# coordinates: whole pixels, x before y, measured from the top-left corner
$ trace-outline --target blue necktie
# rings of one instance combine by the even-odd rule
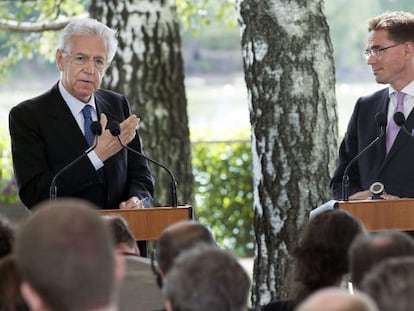
[[[84,105],[86,106],[82,109],[82,111],[84,118],[84,134],[89,146],[93,146],[92,145],[94,141],[94,136],[91,129],[91,125],[93,121],[92,118],[92,110],[93,110],[92,106],[88,105]]]

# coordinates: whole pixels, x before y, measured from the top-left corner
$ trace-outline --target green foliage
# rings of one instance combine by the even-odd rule
[[[207,225],[212,229],[219,244],[232,251],[239,257],[253,256],[254,247],[253,208],[253,190],[252,167],[251,148],[250,141],[222,142],[202,142],[193,144],[193,170],[195,178],[196,209],[194,214],[199,222]]]
[[[4,128],[0,128],[0,191],[0,202],[9,203],[15,203],[19,201],[17,193],[17,189],[14,177],[10,147],[10,139],[8,131]]]
[[[200,33],[201,27],[219,22],[223,23],[229,27],[236,27],[235,8],[234,0],[223,0],[219,1],[213,0],[206,0],[202,1],[198,0],[177,0],[176,2],[177,12],[184,31],[190,31],[191,33],[196,35]]]
[[[31,59],[37,52],[50,61],[54,61],[55,50],[57,38],[57,32],[46,31],[44,32],[0,32],[0,72],[1,82],[5,82],[9,74],[9,68],[17,63],[22,59]],[[71,17],[79,15],[83,13],[87,10],[89,4],[89,0],[75,2],[68,0],[54,1],[56,0],[43,0],[41,1],[6,1],[0,7],[0,18],[4,20],[19,22],[36,22],[53,21],[63,17]]]

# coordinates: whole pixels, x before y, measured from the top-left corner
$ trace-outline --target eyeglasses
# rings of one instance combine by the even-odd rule
[[[363,56],[367,59],[372,56],[378,57],[383,55],[384,51],[386,51],[386,50],[397,46],[402,44],[404,43],[398,43],[387,47],[381,48],[366,49],[363,54],[365,55]]]
[[[105,67],[106,63],[106,62],[105,58],[101,57],[91,57],[84,54],[80,53],[73,55],[66,53],[66,51],[63,51],[65,54],[71,58],[74,64],[81,66],[87,63],[92,59],[95,67],[96,69],[101,70]]]

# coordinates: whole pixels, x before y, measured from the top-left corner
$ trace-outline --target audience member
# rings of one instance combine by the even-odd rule
[[[113,240],[108,227],[97,212],[95,205],[78,199],[67,199],[43,203],[35,207],[35,213],[31,215],[18,232],[15,246],[16,262],[22,276],[21,293],[32,311],[46,310],[50,311],[109,310],[116,310],[117,296],[117,289],[123,276],[124,262],[122,256],[116,256]]]
[[[138,247],[136,239],[130,229],[126,220],[120,216],[106,215],[105,214],[104,218],[107,222],[113,235],[116,247],[119,252],[125,255],[129,255],[140,256],[140,251]]]
[[[7,219],[4,218],[0,216],[0,258],[4,257],[12,252],[12,246],[14,238],[14,229]]]
[[[231,311],[243,311],[247,310],[247,303],[250,285],[250,281],[246,272],[233,255],[226,251],[204,244],[195,247],[183,253],[176,259],[172,268],[166,275],[163,289],[163,293],[166,300],[166,310],[169,311]]]
[[[347,258],[348,250],[354,238],[365,230],[362,223],[345,210],[329,210],[319,214],[309,219],[300,237],[298,244],[293,250],[292,255],[294,260],[292,274],[292,287],[290,300],[282,303],[284,303],[284,310],[291,310],[315,291],[325,287],[340,286],[343,278],[349,271],[348,259]],[[262,310],[270,311],[273,310],[281,310],[280,301],[275,301],[263,307]]]
[[[174,259],[184,251],[190,249],[199,243],[204,243],[216,246],[216,242],[210,230],[203,225],[195,221],[190,220],[186,221],[180,221],[166,228],[161,234],[157,242],[156,249],[156,254],[153,253],[151,257],[153,265],[153,270],[156,275],[158,285],[162,288],[162,279],[172,266]],[[156,257],[157,265],[154,262],[154,257]]]
[[[28,305],[24,301],[20,291],[21,279],[20,274],[17,269],[14,257],[13,258],[11,254],[0,259],[0,310],[5,311],[29,311]]]
[[[148,258],[140,257],[135,237],[129,228],[126,220],[118,216],[104,216],[111,229],[114,236],[117,251],[125,256],[126,264],[126,272],[120,289],[119,298],[119,302],[120,310],[125,311],[134,311],[138,309],[143,310],[159,310],[163,308],[164,304],[162,294],[155,281],[151,269],[151,263]]]
[[[363,279],[361,286],[362,291],[371,296],[378,306],[381,311],[413,311],[414,284],[414,257],[410,256],[406,257],[390,258],[382,261],[372,268]]]
[[[383,231],[383,232],[364,234],[357,237],[356,238],[351,245],[349,253],[350,269],[350,273],[353,287],[359,289],[364,276],[373,266],[387,258],[414,255],[414,241],[408,234],[397,231]]]
[[[312,294],[299,305],[296,311],[379,311],[373,300],[366,294],[359,292],[352,294],[349,291],[335,287],[331,287],[319,290]]]

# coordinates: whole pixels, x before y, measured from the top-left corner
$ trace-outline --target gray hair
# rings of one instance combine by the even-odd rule
[[[116,31],[110,28],[104,24],[94,19],[88,18],[78,18],[73,20],[64,28],[62,33],[59,39],[58,45],[58,49],[68,51],[70,47],[72,40],[73,36],[80,35],[86,35],[97,36],[101,38],[105,41],[106,45],[107,53],[107,63],[111,62],[116,52],[118,44],[118,41],[116,37]]]

